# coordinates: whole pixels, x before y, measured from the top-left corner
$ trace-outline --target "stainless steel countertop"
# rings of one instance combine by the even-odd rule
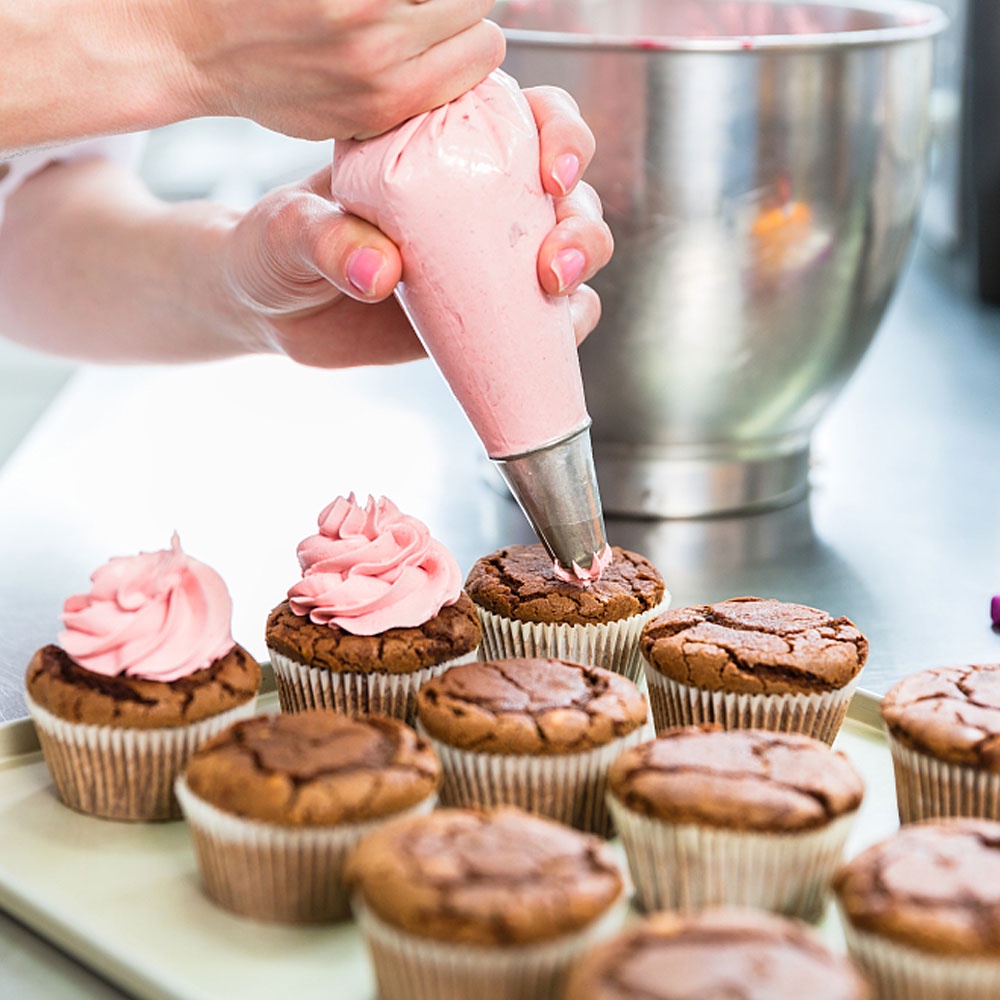
[[[77,374],[0,477],[0,720],[23,717],[22,672],[33,650],[55,637],[62,600],[85,587],[90,572],[111,555],[163,547],[176,527],[187,550],[220,570],[234,595],[234,636],[260,656],[265,615],[296,577],[295,544],[313,529],[317,512],[337,492],[384,493],[427,522],[467,569],[476,557],[503,544],[531,538],[518,510],[498,492],[480,447],[435,371],[425,362],[393,369],[317,373],[276,359],[253,359],[182,369],[87,369]],[[611,541],[647,554],[662,571],[677,606],[751,593],[812,604],[851,617],[870,638],[871,654],[862,685],[881,694],[897,677],[933,664],[1000,660],[1000,636],[989,627],[989,599],[1000,587],[1000,315],[955,295],[925,249],[909,269],[872,349],[816,433],[810,498],[790,508],[743,518],[663,522],[608,520]],[[54,976],[76,996],[118,995],[68,962],[41,941],[0,916],[0,934],[11,957],[0,963],[0,996],[51,997]],[[44,966],[48,987],[31,982]]]

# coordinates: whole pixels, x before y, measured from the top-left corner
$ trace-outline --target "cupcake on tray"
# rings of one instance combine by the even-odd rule
[[[173,793],[173,781],[197,746],[232,722],[253,713],[261,677],[259,666],[246,650],[235,644],[230,633],[231,601],[226,586],[214,570],[184,554],[175,533],[169,550],[114,558],[93,573],[91,592],[66,599],[59,644],[49,644],[35,653],[26,671],[27,704],[58,794],[66,805],[85,813],[117,820],[166,820],[181,815]]]
[[[623,877],[610,847],[599,839],[516,809],[505,808],[486,812],[448,808],[387,824],[360,842],[348,862],[347,878],[354,891],[354,910],[371,956],[380,1000],[553,1000],[560,997],[565,975],[573,960],[591,945],[620,929],[626,910]]]
[[[622,751],[654,736],[646,699],[631,681],[609,670],[560,660],[532,658],[479,662],[452,667],[423,686],[417,696],[418,728],[427,735],[443,763],[442,806],[482,806],[514,805],[593,833],[609,835],[610,826],[605,799],[607,769]]]
[[[845,842],[863,798],[863,782],[846,756],[809,737],[756,730],[725,730],[703,727],[669,729],[654,740],[625,751],[612,766],[608,778],[610,809],[628,858],[639,908],[693,910],[716,903],[752,906],[812,921],[822,914],[832,876],[841,861]]]
[[[833,953],[813,934],[796,921],[747,909],[725,907],[708,909],[692,915],[660,912],[630,927],[590,951],[574,965],[563,1000],[717,1000],[721,998],[753,998],[757,1000],[873,1000],[874,995],[863,976],[847,958]]]
[[[413,722],[416,692],[423,683],[454,664],[475,660],[482,634],[472,602],[462,591],[460,570],[454,558],[417,518],[403,514],[388,498],[370,499],[362,508],[352,495],[336,499],[319,514],[319,533],[305,539],[297,549],[303,575],[269,616],[265,635],[283,711],[325,707],[353,714],[382,713]]]
[[[868,641],[851,621],[808,606],[754,597],[741,597],[709,605],[672,609],[650,621],[643,630],[641,648],[656,729],[707,722],[730,728],[752,727],[777,731],[800,732],[832,743],[843,721],[868,653]]]
[[[969,816],[1000,820],[1000,664],[932,668],[908,676],[891,687],[881,702],[881,713],[888,735],[894,770],[899,817],[902,824],[934,817]]]
[[[542,544],[509,546],[477,560],[466,579],[465,588],[477,608],[483,627],[483,658],[549,657],[604,667],[635,681],[642,677],[638,643],[643,625],[668,607],[670,596],[657,569],[641,555],[616,547],[607,548],[598,579],[578,579],[555,565]]]
[[[177,783],[177,793],[192,834],[205,892],[219,905],[238,914],[265,921],[308,923],[340,920],[350,916],[349,898],[342,879],[345,860],[356,843],[390,818],[431,810],[435,804],[441,769],[432,749],[401,721],[383,716],[352,717],[328,710],[311,710],[298,713],[256,717],[238,723],[197,750]]]
[[[879,1000],[984,1000],[1000,996],[1000,840],[1000,822],[961,818],[913,823],[853,858],[838,874],[834,883],[848,950],[876,986]]]

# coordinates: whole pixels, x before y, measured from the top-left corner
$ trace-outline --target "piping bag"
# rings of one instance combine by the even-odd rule
[[[568,299],[548,296],[538,283],[537,254],[543,239],[556,224],[552,200],[540,184],[538,127],[517,82],[499,69],[463,96],[375,138],[335,142],[331,192],[343,209],[374,224],[398,245],[403,260],[402,277],[395,294],[418,335],[564,579],[595,580],[610,558],[594,466],[584,394]]]

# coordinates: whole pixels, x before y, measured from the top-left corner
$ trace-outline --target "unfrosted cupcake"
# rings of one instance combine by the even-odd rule
[[[206,894],[225,909],[259,920],[298,923],[334,921],[350,916],[349,898],[342,879],[346,857],[357,842],[390,818],[429,810],[435,804],[441,769],[432,749],[401,721],[383,716],[353,717],[327,710],[311,710],[298,713],[256,717],[236,724],[194,753],[176,787],[191,832]]]
[[[642,556],[613,546],[610,560],[596,582],[586,584],[557,575],[553,561],[541,544],[508,546],[476,561],[466,580],[465,589],[477,607],[483,627],[483,658],[550,657],[608,668],[636,682],[642,674],[637,642],[643,625],[669,605],[669,596],[659,572]]]
[[[974,819],[950,819],[912,824],[855,857],[836,875],[835,887],[849,952],[875,984],[880,1000],[986,1000],[1000,994],[1000,823]]]
[[[710,908],[696,914],[658,913],[630,927],[588,952],[574,967],[562,1000],[749,1000],[872,1000],[873,992],[850,960],[835,954],[798,922],[751,909]]]
[[[974,816],[1000,821],[1000,664],[932,668],[910,675],[893,686],[882,699],[881,713],[887,730],[894,769],[899,817],[902,824],[933,817]]]
[[[323,706],[352,714],[382,713],[413,722],[416,694],[421,684],[451,665],[476,659],[481,635],[475,608],[462,590],[460,571],[456,561],[417,518],[403,514],[387,498],[371,499],[362,509],[352,495],[335,499],[319,514],[319,533],[304,540],[297,549],[303,577],[268,617],[266,639],[282,709],[288,712]]]
[[[717,603],[670,610],[650,621],[643,630],[641,645],[654,720],[658,731],[671,726],[716,722],[726,728],[753,728],[802,733],[832,743],[843,721],[868,653],[868,641],[851,621],[808,606],[754,597],[741,597]]]
[[[261,677],[259,665],[230,635],[231,601],[224,583],[215,571],[184,554],[175,534],[169,550],[114,558],[93,573],[91,592],[66,599],[59,645],[49,644],[35,653],[26,671],[27,703],[57,792],[65,804],[84,813],[118,820],[165,820],[181,815],[172,791],[174,779],[197,746],[237,719],[253,713]]]
[[[834,870],[841,862],[845,841],[863,797],[863,783],[848,759],[822,742],[796,734],[688,727],[668,730],[654,740],[625,751],[612,766],[608,777],[609,805],[627,855],[639,906],[645,910],[670,909],[691,910],[722,903],[754,906],[810,920],[820,917]]]
[[[417,698],[418,725],[429,737],[443,764],[442,806],[483,806],[514,805],[605,837],[611,832],[605,799],[607,769],[623,750],[653,736],[646,699],[631,681],[611,671],[561,660],[532,658],[481,662],[453,667],[421,688]]]
[[[548,1000],[559,996],[568,967],[583,950],[619,929],[625,914],[624,882],[612,850],[602,840],[510,807],[489,812],[449,809],[389,823],[361,841],[348,861],[347,878],[355,891],[354,910],[371,956],[381,1000]]]

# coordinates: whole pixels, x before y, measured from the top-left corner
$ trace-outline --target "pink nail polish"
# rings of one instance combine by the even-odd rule
[[[385,263],[381,253],[373,249],[364,247],[355,251],[347,261],[346,272],[348,279],[355,288],[365,295],[373,295],[376,290],[377,279]]]
[[[581,169],[581,162],[578,156],[572,153],[566,153],[557,158],[554,162],[552,169],[552,175],[564,195],[570,191],[577,180]]]
[[[586,259],[582,252],[574,248],[568,248],[561,251],[554,257],[551,268],[557,279],[560,292],[564,291],[578,281],[584,270]]]

